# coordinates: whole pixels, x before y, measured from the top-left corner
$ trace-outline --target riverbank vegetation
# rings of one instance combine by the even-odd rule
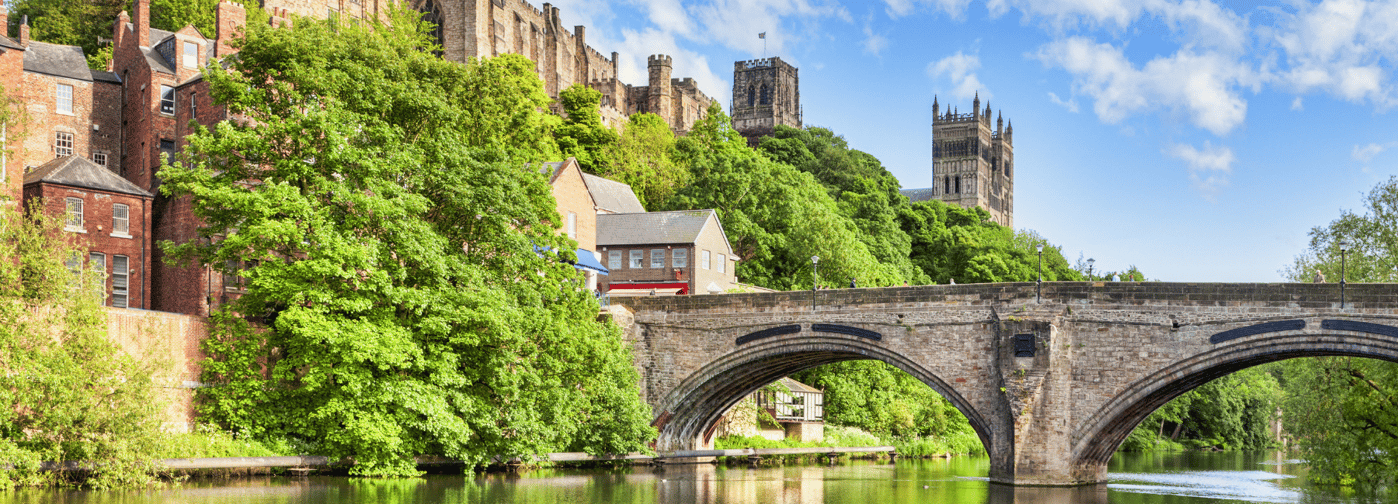
[[[81,267],[87,254],[72,234],[61,232],[62,224],[34,209],[21,216],[19,205],[0,204],[0,257],[9,258],[0,262],[0,490],[18,486],[82,483],[99,488],[148,483],[156,479],[153,459],[162,435],[160,422],[165,402],[158,392],[160,362],[134,348],[122,348],[108,338],[106,315],[102,302],[103,272]],[[83,467],[51,471],[41,470],[41,461],[83,461]]]

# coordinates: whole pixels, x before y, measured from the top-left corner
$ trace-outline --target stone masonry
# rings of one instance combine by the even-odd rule
[[[1013,128],[998,114],[992,129],[991,120],[992,110],[988,102],[982,111],[978,95],[973,101],[971,113],[964,114],[949,106],[944,112],[934,96],[933,108],[933,187],[920,189],[907,189],[900,191],[913,202],[935,199],[967,208],[980,207],[990,213],[993,222],[1013,228],[1014,176]]]
[[[747,139],[749,144],[755,146],[763,136],[770,136],[777,125],[784,125],[799,129],[803,127],[800,100],[798,69],[783,61],[778,57],[735,62],[733,92],[731,104],[732,109],[733,127]]]
[[[1341,309],[1339,284],[1218,284],[1065,282],[1045,284],[1042,303],[1036,302],[1034,284],[988,284],[673,297],[615,298],[611,312],[632,345],[644,399],[654,408],[658,450],[698,449],[711,445],[714,425],[726,408],[764,385],[800,370],[844,360],[879,359],[905,370],[943,395],[967,417],[991,455],[991,480],[1020,485],[1078,485],[1105,481],[1108,459],[1137,423],[1171,399],[1219,376],[1267,362],[1305,356],[1344,355],[1398,361],[1398,285],[1351,284]]]

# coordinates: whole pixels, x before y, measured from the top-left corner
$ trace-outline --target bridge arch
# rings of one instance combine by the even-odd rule
[[[659,429],[656,448],[663,451],[693,449],[708,445],[719,418],[742,398],[783,377],[807,369],[827,364],[853,360],[880,360],[910,374],[944,397],[966,417],[987,450],[991,448],[992,430],[987,420],[975,406],[953,387],[933,372],[904,355],[869,340],[850,336],[804,331],[794,337],[775,338],[742,346],[705,364],[678,384],[658,402],[656,423]]]
[[[1398,362],[1398,340],[1374,334],[1301,333],[1270,335],[1219,347],[1191,356],[1137,381],[1107,402],[1073,436],[1073,463],[1082,481],[1106,481],[1105,469],[1108,461],[1134,428],[1153,412],[1173,399],[1210,381],[1243,369],[1271,362],[1304,357],[1344,356],[1370,358]]]

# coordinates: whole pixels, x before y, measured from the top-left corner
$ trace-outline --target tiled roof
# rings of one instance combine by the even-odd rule
[[[583,173],[584,180],[593,199],[595,204],[599,209],[618,214],[629,213],[642,213],[646,211],[629,185],[591,174]]]
[[[935,188],[920,188],[916,189],[900,189],[899,193],[909,198],[910,202],[926,201],[936,199]]]
[[[0,35],[0,47],[23,50],[25,48],[15,40],[5,35]]]
[[[83,157],[75,156],[65,156],[47,162],[25,175],[23,184],[27,185],[41,182],[149,197],[153,195],[121,177]]]
[[[787,387],[791,392],[819,393],[823,393],[822,391],[797,381],[788,377],[783,377],[778,381]]]
[[[696,241],[710,218],[716,219],[714,210],[700,210],[614,214],[597,214],[597,246],[609,246],[651,244],[688,244]]]
[[[24,54],[23,67],[25,71],[58,76],[87,81],[93,80],[93,73],[89,68],[81,47],[77,46],[58,45],[35,41],[31,41]]]

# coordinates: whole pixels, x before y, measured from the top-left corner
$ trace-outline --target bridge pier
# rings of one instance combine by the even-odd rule
[[[1057,313],[1045,311],[1023,312],[1003,318],[994,326],[997,342],[996,362],[1001,385],[995,420],[990,479],[994,482],[1015,485],[1066,486],[1105,481],[1105,466],[1086,475],[1072,466],[1070,434],[1074,340],[1071,332],[1060,330],[1061,321]],[[1095,477],[1100,471],[1103,478]]]

